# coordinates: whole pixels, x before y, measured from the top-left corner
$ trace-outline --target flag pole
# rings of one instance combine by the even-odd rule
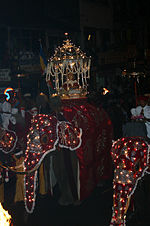
[[[135,78],[134,85],[134,89],[135,95],[136,107],[138,103],[137,102],[137,85],[136,80]]]

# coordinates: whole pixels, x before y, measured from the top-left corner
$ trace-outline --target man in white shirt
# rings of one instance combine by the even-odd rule
[[[1,94],[0,97],[1,95],[1,100],[0,109],[2,122],[1,123],[3,128],[8,129],[9,123],[10,120],[13,124],[16,124],[16,120],[14,116],[13,117],[14,111],[13,113],[11,103],[6,100],[6,96],[5,94]]]
[[[1,93],[0,96],[0,124],[2,127],[2,106],[6,99],[6,95],[3,93]]]
[[[131,115],[132,113],[131,119],[143,120],[144,118],[144,110],[148,104],[148,98],[144,96],[140,96],[138,99],[138,106],[136,108],[132,108],[131,111]]]
[[[147,131],[147,136],[150,140],[150,105],[146,105],[148,106],[145,106],[144,111],[144,118]]]

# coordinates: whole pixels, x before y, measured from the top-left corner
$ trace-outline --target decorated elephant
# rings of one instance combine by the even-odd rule
[[[35,203],[37,179],[37,170],[48,153],[53,152],[57,152],[56,156],[63,155],[65,167],[70,164],[70,158],[73,158],[77,164],[66,169],[71,173],[72,168],[77,176],[74,189],[77,195],[74,201],[81,201],[87,198],[101,180],[109,179],[112,174],[112,168],[110,151],[112,140],[112,125],[108,116],[102,108],[98,108],[88,103],[86,98],[83,100],[63,101],[62,108],[63,117],[67,120],[59,122],[55,115],[49,115],[39,114],[33,117],[30,124],[30,128],[27,137],[27,147],[25,152],[25,156],[23,164],[23,170],[25,174],[24,178],[25,198],[25,204],[27,212],[32,212],[34,208]],[[18,137],[13,131],[1,129],[1,151],[7,155],[13,154],[16,147]],[[11,170],[17,173],[17,169],[13,166],[7,166]],[[69,181],[69,184],[72,195],[74,195],[72,190],[73,184]],[[59,171],[57,174],[62,174],[61,178],[66,177]],[[72,177],[68,180],[73,180]],[[60,177],[58,176],[58,183]],[[58,163],[56,158],[56,163]],[[58,165],[56,165],[57,169]]]
[[[43,160],[49,157],[51,165],[49,169],[51,186],[51,190],[53,193],[53,179],[56,179],[59,185],[61,196],[59,203],[63,205],[75,204],[87,198],[98,184],[104,180],[112,178],[112,161],[110,152],[113,136],[113,130],[111,121],[108,115],[101,106],[97,106],[88,102],[87,93],[88,95],[88,82],[90,78],[90,67],[91,59],[77,47],[74,45],[67,39],[64,43],[62,47],[57,48],[53,57],[51,57],[47,66],[46,75],[46,80],[49,89],[50,103],[56,96],[61,98],[61,106],[58,111],[58,105],[57,103],[53,114],[39,114],[33,117],[30,121],[30,125],[27,133],[27,147],[25,153],[25,158],[23,164],[24,171],[19,173],[24,173],[25,203],[26,210],[30,213],[33,212],[35,203],[37,183],[37,171]],[[67,85],[67,89],[63,88],[66,83]],[[2,147],[7,150],[7,145]],[[56,153],[53,155],[47,155],[50,153]],[[49,104],[52,108],[52,103]]]
[[[23,166],[24,170],[21,172],[17,172],[17,167],[13,166],[4,166],[5,162],[2,166],[5,168],[8,167],[9,170],[22,174],[24,174],[25,205],[27,212],[32,212],[34,208],[35,199],[36,195],[37,175],[37,171],[42,161],[47,154],[56,150],[56,145],[66,148],[70,149],[72,151],[80,147],[81,143],[82,129],[73,127],[70,123],[62,121],[60,123],[55,116],[43,115],[38,115],[33,117],[27,138],[27,148],[25,152],[25,157],[23,162]],[[2,152],[9,154],[13,152],[17,138],[12,131],[7,131],[3,129],[2,130],[0,143]],[[6,144],[5,140],[9,141]]]
[[[64,205],[71,204],[75,204],[87,198],[98,184],[104,180],[112,177],[112,159],[111,161],[110,151],[112,143],[113,133],[112,124],[107,114],[100,105],[95,106],[95,98],[92,103],[89,103],[88,98],[91,94],[89,91],[90,69],[91,63],[91,57],[86,56],[86,53],[72,43],[70,39],[66,36],[66,40],[64,40],[63,44],[56,49],[54,55],[49,58],[46,70],[46,80],[49,90],[49,95],[53,97],[58,96],[60,97],[62,104],[61,112],[62,112],[64,118],[76,127],[82,129],[82,142],[80,147],[76,149],[75,153],[64,150],[57,155],[57,158],[54,158],[54,170],[59,184],[61,188],[61,194],[65,194],[60,198],[59,203]],[[97,94],[97,98],[101,94]],[[61,165],[58,170],[58,165]]]
[[[110,152],[112,143],[113,135],[113,131],[112,124],[109,117],[102,107],[99,108],[88,102],[87,98],[82,99],[66,100],[62,100],[62,111],[65,118],[70,122],[77,127],[82,128],[82,143],[80,147],[76,150],[77,160],[79,168],[79,175],[78,179],[80,187],[78,199],[83,200],[88,197],[97,185],[104,180],[110,179],[112,176],[112,162]]]
[[[136,137],[124,137],[120,139],[119,139],[113,143],[111,152],[113,161],[114,163],[114,171],[113,190],[114,188],[112,215],[111,224],[109,225],[118,225],[122,226],[126,225],[126,215],[130,202],[130,200],[136,189],[139,180],[147,173],[149,173],[149,146],[144,137],[134,136]]]
[[[46,155],[51,152],[57,151],[58,155],[63,153],[66,165],[68,160],[67,156],[75,156],[70,158],[75,158],[77,163],[75,169],[73,169],[76,173],[77,177],[77,181],[75,189],[77,193],[76,200],[83,200],[89,196],[99,182],[104,179],[109,179],[112,174],[112,169],[110,151],[112,139],[112,127],[110,119],[103,109],[99,109],[88,103],[86,99],[77,101],[71,102],[63,102],[63,116],[67,121],[58,121],[56,117],[52,115],[46,115],[40,114],[33,117],[27,138],[27,148],[25,152],[24,166],[25,176],[24,180],[25,186],[25,205],[28,212],[33,212],[36,194],[37,170]],[[4,153],[13,153],[13,150],[16,144],[17,137],[13,131],[5,131],[5,135],[1,136],[1,147]],[[7,135],[7,140],[11,140],[10,144],[3,141]],[[12,170],[17,171],[14,167],[8,168]],[[67,170],[70,170],[73,166]]]

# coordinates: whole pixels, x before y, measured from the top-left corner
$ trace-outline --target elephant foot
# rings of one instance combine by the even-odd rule
[[[76,206],[78,206],[82,204],[82,201],[78,200],[74,201],[73,205]]]
[[[60,204],[58,205],[65,206],[72,205],[74,203],[72,201],[66,200],[62,198],[60,198],[58,202]]]

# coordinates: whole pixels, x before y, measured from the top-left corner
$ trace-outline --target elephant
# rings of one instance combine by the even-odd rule
[[[112,217],[110,225],[116,225],[125,226],[126,224],[126,215],[130,202],[130,200],[136,189],[139,180],[147,173],[149,174],[149,145],[145,139],[146,138],[138,136],[134,136],[132,137],[123,137],[114,142],[112,145],[111,153],[114,164],[114,172],[113,187],[114,195],[113,193],[113,198]]]
[[[112,177],[112,162],[110,153],[113,135],[113,129],[111,121],[109,117],[102,107],[97,107],[92,104],[88,103],[86,97],[85,99],[71,100],[63,100],[62,103],[61,113],[63,116],[60,120],[57,114],[37,114],[31,119],[30,126],[27,137],[27,143],[23,165],[23,171],[19,172],[13,167],[8,167],[10,170],[20,174],[24,174],[24,199],[26,211],[31,214],[34,210],[37,190],[38,170],[41,164],[45,158],[53,153],[54,169],[55,177],[56,175],[62,194],[64,194],[66,190],[68,195],[70,192],[71,202],[86,200],[94,189],[101,181],[106,180]],[[62,167],[59,171],[60,164],[62,164],[62,158],[64,162]],[[3,149],[7,150],[9,147],[3,145]],[[9,130],[5,132],[9,134]],[[64,175],[65,171],[67,175]],[[63,199],[63,204],[65,204]]]
[[[110,119],[108,115],[104,109],[99,105],[97,106],[92,103],[89,103],[85,97],[80,99],[64,100],[62,102],[62,111],[65,118],[72,124],[77,127],[82,128],[82,143],[80,147],[76,150],[77,160],[79,168],[79,186],[80,184],[79,197],[80,201],[81,201],[89,197],[89,196],[97,185],[102,182],[112,177],[112,162],[110,152],[112,143],[113,135],[113,127]]]
[[[40,165],[44,158],[47,154],[56,150],[56,144],[62,148],[67,148],[71,151],[73,151],[78,148],[79,148],[81,144],[82,130],[81,128],[75,128],[68,122],[63,121],[59,122],[55,116],[52,116],[39,114],[33,117],[27,138],[27,147],[25,153],[25,157],[23,163],[24,171],[20,172],[16,172],[15,167],[7,167],[11,170],[15,172],[25,174],[24,177],[25,203],[25,207],[28,213],[32,213],[34,209],[36,195],[37,175],[37,171]],[[0,143],[2,150],[6,153],[10,153],[14,148],[16,141],[14,136],[12,140],[12,131],[5,131],[2,129],[4,132],[1,137]],[[5,136],[7,139],[11,145],[4,143]],[[11,141],[9,140],[11,136]]]

